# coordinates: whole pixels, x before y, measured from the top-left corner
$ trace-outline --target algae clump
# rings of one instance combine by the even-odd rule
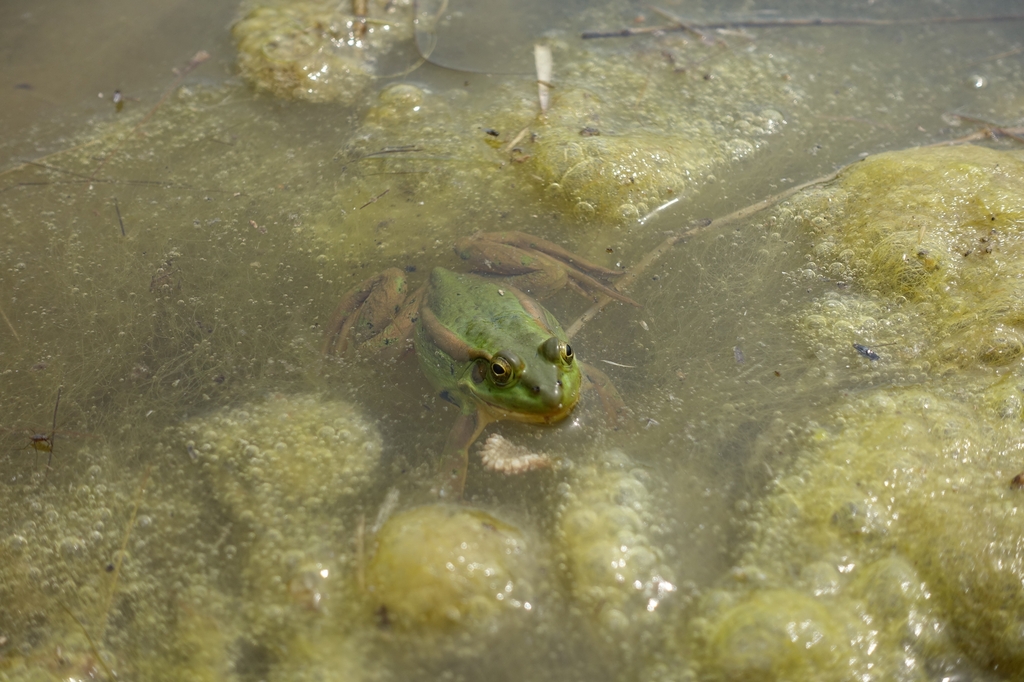
[[[847,168],[829,185],[807,191],[776,211],[778,216],[811,226],[813,271],[853,284],[824,294],[801,318],[819,362],[833,382],[855,385],[887,377],[897,385],[850,395],[798,430],[781,424],[761,436],[765,453],[781,453],[761,462],[782,472],[746,522],[749,535],[730,583],[704,597],[699,642],[714,645],[701,655],[702,670],[715,679],[860,678],[923,680],[938,674],[976,678],[991,673],[1015,679],[1024,668],[1024,530],[1018,520],[1022,499],[1010,482],[1022,467],[1021,337],[1024,293],[1019,276],[1024,267],[1024,154],[961,146],[884,153]],[[837,646],[848,650],[840,660],[812,660],[813,668],[791,669],[784,638],[767,636],[783,622],[823,622],[832,618]],[[787,617],[784,604],[764,608],[780,590],[793,594],[792,603],[805,603],[807,615]],[[857,340],[895,346],[853,363]],[[787,447],[778,446],[797,432],[803,433]]]
[[[799,103],[801,95],[783,80],[783,59],[754,51],[725,51],[715,58],[714,77],[706,80],[675,71],[658,49],[638,48],[636,52],[555,42],[557,85],[548,111],[538,114],[534,81],[511,81],[477,92],[459,88],[429,92],[404,83],[385,87],[344,149],[346,181],[337,199],[347,217],[376,222],[386,241],[388,224],[423,223],[439,211],[455,211],[464,216],[521,225],[555,209],[572,221],[613,226],[633,223],[669,200],[690,197],[717,179],[713,175],[756,153],[787,124],[783,112]],[[702,49],[668,36],[665,47],[695,60],[705,56]],[[433,225],[408,236],[412,247],[433,242]],[[387,190],[387,200],[366,204]]]
[[[533,136],[520,146],[530,158],[521,165],[548,196],[560,199],[579,221],[597,219],[619,224],[637,221],[669,200],[692,196],[716,179],[712,173],[723,172],[765,146],[769,137],[781,131],[787,120],[781,112],[798,102],[802,95],[784,83],[782,61],[753,50],[724,52],[716,57],[714,66],[702,78],[675,65],[704,58],[703,48],[673,37],[661,42],[657,51],[640,47],[623,54],[613,49],[595,47],[572,53],[567,45],[556,51],[556,87],[550,109],[531,126]]]
[[[657,609],[676,589],[672,572],[664,564],[663,557],[651,532],[654,519],[654,501],[645,483],[646,475],[620,451],[607,452],[597,463],[580,467],[574,472],[560,508],[557,535],[565,560],[571,592],[579,607],[591,614],[599,627],[599,634],[609,641],[622,643],[624,638],[635,638],[638,632],[657,623],[663,609]]]
[[[813,255],[817,270],[844,279],[848,276],[887,310],[877,326],[889,327],[877,341],[899,341],[900,352],[915,356],[940,372],[975,366],[1000,367],[1017,362],[1024,354],[1024,284],[1018,276],[1024,265],[1024,154],[970,146],[915,149],[872,156],[844,170],[836,182],[795,199],[783,213],[798,215],[811,224],[816,242]],[[830,320],[806,323],[824,328],[810,333],[833,341],[851,330],[842,313]],[[852,328],[870,334],[874,331],[855,321]]]
[[[348,539],[347,520],[339,511],[341,501],[350,500],[365,489],[380,457],[381,439],[375,428],[351,405],[342,401],[327,401],[313,395],[273,395],[264,400],[213,413],[170,430],[179,447],[194,456],[212,485],[216,497],[242,529],[240,547],[244,563],[241,571],[248,633],[273,649],[285,650],[325,612],[329,603],[349,588],[340,569],[339,546]]]
[[[723,613],[709,634],[706,654],[712,663],[713,679],[740,682],[764,682],[772,680],[840,680],[848,677],[844,667],[853,654],[849,644],[847,634],[826,605],[796,591],[780,589],[757,592],[744,601]]]
[[[334,2],[270,3],[243,3],[240,19],[232,26],[232,34],[237,44],[239,69],[244,77],[258,90],[265,91],[277,97],[315,102],[355,100],[375,77],[376,59],[398,42],[412,37],[410,2],[390,2],[388,11],[380,9],[377,3],[367,3],[368,17],[365,21],[341,10],[344,5]]]
[[[535,568],[527,539],[521,531],[483,511],[446,505],[429,505],[402,512],[389,519],[378,532],[374,556],[367,567],[367,590],[377,613],[386,615],[386,621],[402,631],[444,631],[456,627],[490,627],[502,614],[530,612]]]

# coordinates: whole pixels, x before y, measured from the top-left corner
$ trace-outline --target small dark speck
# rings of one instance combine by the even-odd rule
[[[225,375],[221,374],[213,378],[214,383],[221,384],[223,384],[226,379]]]
[[[105,567],[105,571],[109,573],[114,571],[115,567],[113,563],[108,563]]]
[[[416,266],[414,265],[409,265],[405,266],[404,271],[407,273],[412,273],[416,271]]]
[[[704,227],[709,226],[712,222],[712,218],[703,218],[698,220],[694,221],[697,226]]]
[[[600,132],[599,129],[589,126],[582,128],[579,134],[586,137],[591,136],[600,136]]]
[[[483,130],[486,134],[494,137],[498,137],[500,135],[499,131],[496,130],[492,128],[487,128]]]
[[[14,89],[25,90],[32,90],[33,86],[29,83],[19,83],[14,86]]]
[[[651,277],[653,281],[658,281],[659,277],[660,276],[655,275]]]

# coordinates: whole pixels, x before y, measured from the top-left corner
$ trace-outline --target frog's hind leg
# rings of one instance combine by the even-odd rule
[[[626,404],[608,376],[604,372],[589,364],[580,362],[580,367],[583,373],[584,381],[582,386],[583,390],[593,389],[597,392],[609,423],[614,425],[619,423],[627,411]]]
[[[489,233],[478,232],[467,240],[462,240],[459,246],[464,249],[473,244],[495,243],[508,245],[527,252],[539,252],[579,271],[584,272],[596,277],[609,278],[623,275],[623,271],[609,269],[589,261],[554,243],[530,234],[518,231],[499,232]]]
[[[339,303],[329,323],[323,350],[324,355],[340,355],[346,352],[351,338],[357,345],[386,347],[409,336],[415,317],[415,311],[423,289],[418,290],[411,296],[407,296],[405,273],[395,268],[390,268],[362,282],[356,289],[347,293]]]
[[[596,293],[600,293],[619,301],[637,307],[642,307],[639,303],[615,289],[602,283],[583,272],[573,269],[568,269],[567,273],[568,285],[576,291],[585,297],[594,298]]]
[[[516,286],[539,298],[545,298],[567,285],[591,300],[598,294],[603,294],[621,302],[640,307],[636,302],[600,280],[608,281],[625,273],[605,268],[580,257],[554,243],[523,232],[510,231],[493,233],[477,233],[470,237],[458,239],[454,248],[461,258],[474,264],[474,271],[486,275],[514,277]]]
[[[454,501],[460,501],[463,497],[468,466],[469,448],[482,432],[488,421],[479,411],[460,414],[448,435],[441,458],[439,468],[440,483],[439,496]]]

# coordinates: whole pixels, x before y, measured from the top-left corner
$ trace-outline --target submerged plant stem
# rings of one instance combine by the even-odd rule
[[[103,641],[108,627],[110,611],[116,593],[121,569],[125,553],[135,521],[145,487],[149,479],[153,465],[151,464],[147,468],[136,493],[132,511],[125,533],[124,538],[114,563],[112,580],[106,604],[102,616],[102,625],[99,631],[99,640]]]

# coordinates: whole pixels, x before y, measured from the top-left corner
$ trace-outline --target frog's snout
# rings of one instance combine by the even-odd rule
[[[531,388],[531,392],[536,395],[546,409],[559,409],[563,407],[564,394],[563,381],[558,381],[553,384],[549,385],[534,384]]]

